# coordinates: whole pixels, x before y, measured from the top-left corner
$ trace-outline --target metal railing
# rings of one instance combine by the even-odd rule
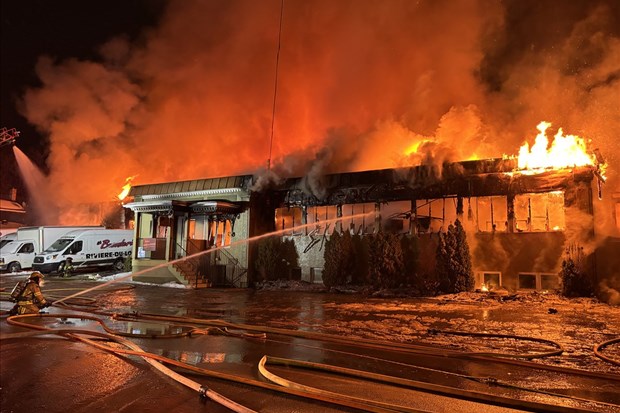
[[[239,260],[228,251],[224,249],[218,249],[212,253],[202,254],[197,257],[192,257],[182,245],[176,243],[177,258],[180,258],[178,252],[182,252],[188,258],[182,261],[187,264],[176,263],[172,265],[178,271],[189,281],[193,281],[196,288],[198,287],[199,281],[208,282],[212,285],[216,285],[224,287],[235,287],[239,286],[241,278],[249,271],[240,264]]]
[[[240,265],[239,260],[231,254],[231,253],[224,249],[218,250],[220,260],[221,259],[224,258],[225,260],[224,264],[219,264],[227,267],[231,267],[231,274],[229,281],[226,275],[226,280],[232,287],[236,287],[240,279],[247,273],[247,269]]]
[[[175,251],[182,251],[184,257],[189,257],[180,262],[183,262],[189,264],[191,274],[194,279],[194,287],[197,288],[199,278],[204,278],[199,271],[199,261],[200,257],[191,257],[188,253],[184,247],[177,242]],[[176,263],[172,266],[178,271],[189,281],[187,271],[180,263]],[[177,252],[177,258],[181,258]]]

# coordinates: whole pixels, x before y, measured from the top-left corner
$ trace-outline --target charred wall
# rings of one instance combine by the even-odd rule
[[[597,248],[595,252],[596,260],[596,270],[599,282],[597,286],[599,295],[603,300],[611,304],[620,305],[620,238],[611,237],[607,237]]]
[[[275,211],[281,200],[277,195],[269,192],[253,192],[250,198],[248,232],[250,238],[275,231]],[[258,242],[250,242],[248,245],[248,285],[252,285],[256,279],[256,271],[253,264],[258,256]]]
[[[468,237],[474,271],[499,271],[502,275],[502,285],[506,288],[513,291],[518,289],[518,273],[558,273],[563,253],[563,247],[565,240],[564,234],[560,232],[545,232],[543,233],[479,233]]]

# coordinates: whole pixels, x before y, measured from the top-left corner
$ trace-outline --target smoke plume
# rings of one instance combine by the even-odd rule
[[[50,141],[48,188],[62,223],[69,223],[77,205],[114,199],[128,176],[138,175],[135,184],[263,172],[268,158],[277,176],[306,176],[311,191],[321,194],[315,179],[324,173],[395,167],[423,163],[435,165],[448,161],[516,154],[520,145],[535,136],[535,127],[542,119],[591,140],[592,148],[598,147],[611,166],[618,167],[620,126],[620,4],[612,0],[544,1],[394,0],[284,1],[273,136],[271,132],[281,1],[171,0],[157,27],[147,29],[138,41],[130,42],[121,34],[100,47],[101,57],[96,61],[41,57],[36,68],[41,85],[27,90],[21,102],[21,111]],[[620,192],[620,180],[611,170],[605,192]]]

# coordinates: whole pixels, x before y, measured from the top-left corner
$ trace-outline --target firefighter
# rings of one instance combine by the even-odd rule
[[[18,314],[20,315],[25,314],[35,314],[39,313],[39,310],[51,305],[51,303],[46,300],[43,295],[40,288],[44,284],[43,275],[41,272],[36,271],[31,274],[23,291],[17,300],[17,303],[10,312],[11,315]]]
[[[70,277],[74,268],[71,257],[68,257],[66,260],[63,272],[63,277]]]

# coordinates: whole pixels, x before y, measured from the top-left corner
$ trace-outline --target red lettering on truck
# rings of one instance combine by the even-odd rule
[[[125,241],[125,239],[119,242],[113,243],[108,239],[98,242],[98,246],[99,244],[101,249],[113,248],[117,248],[131,246],[133,245],[133,241]]]

